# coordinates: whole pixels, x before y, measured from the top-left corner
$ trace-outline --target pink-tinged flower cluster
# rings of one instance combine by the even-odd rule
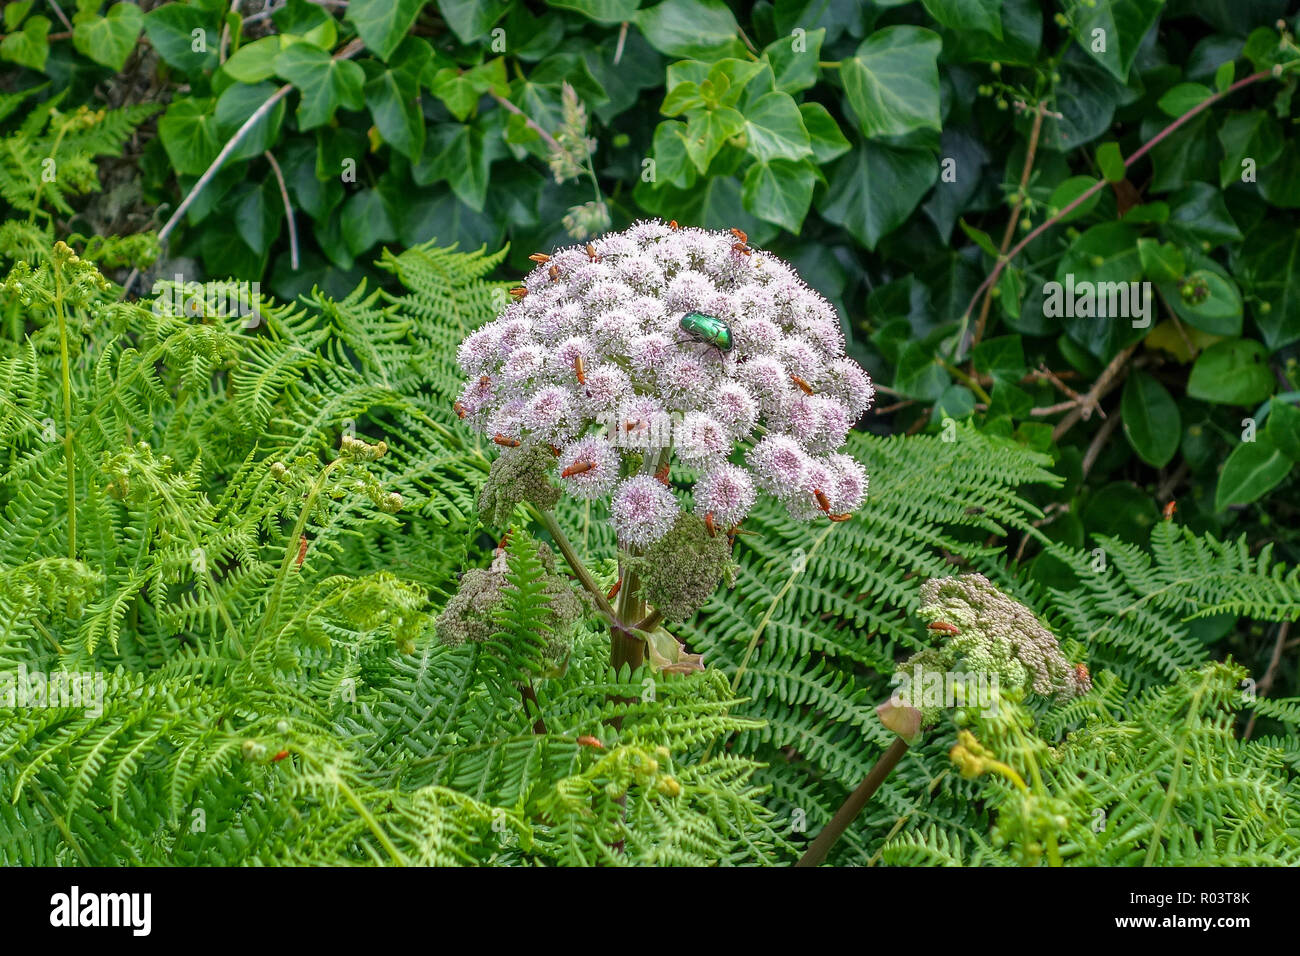
[[[796,518],[813,519],[849,513],[860,505],[867,492],[867,475],[854,459],[838,452],[854,423],[870,406],[875,392],[867,373],[847,355],[836,310],[775,255],[746,246],[733,233],[678,227],[652,220],[552,254],[523,279],[518,297],[497,318],[469,335],[458,348],[457,359],[468,379],[456,406],[468,425],[488,435],[558,447],[553,479],[568,494],[586,501],[611,495],[611,518],[625,547],[644,547],[666,534],[681,511],[675,493],[650,474],[673,457],[700,476],[693,489],[693,510],[725,530],[746,518],[760,490],[778,498]],[[691,336],[679,326],[686,312],[699,312],[727,323],[733,346],[728,352]]]

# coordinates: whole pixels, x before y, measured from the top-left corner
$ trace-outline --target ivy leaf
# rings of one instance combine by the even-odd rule
[[[364,87],[365,100],[379,132],[385,141],[411,160],[418,160],[422,152],[425,138],[425,128],[420,103],[420,92],[417,79],[406,71],[389,68],[377,71]]]
[[[496,0],[439,0],[438,7],[440,13],[462,44],[469,45],[487,36],[494,23],[503,16],[509,8],[509,4]]]
[[[197,176],[205,172],[219,153],[225,141],[219,130],[211,99],[195,98],[178,98],[172,102],[158,124],[158,133],[171,163],[178,173]]]
[[[228,140],[258,108],[276,93],[277,87],[269,82],[253,85],[236,84],[227,88],[218,99],[214,114],[218,132],[223,141]],[[256,156],[271,148],[278,138],[286,107],[282,99],[257,121],[230,155],[228,161],[242,160]]]
[[[490,145],[481,130],[474,126],[464,124],[446,123],[433,127],[426,143],[424,156],[412,169],[412,175],[418,185],[426,185],[443,180],[447,181],[458,198],[476,212],[483,211],[488,186],[490,166],[497,155],[494,139]]]
[[[904,396],[926,402],[938,401],[951,384],[950,376],[937,361],[934,350],[922,342],[910,341],[902,348],[898,360],[894,388]]]
[[[1300,407],[1281,401],[1280,397],[1272,399],[1265,428],[1266,433],[1275,446],[1294,462],[1300,462]]]
[[[1250,109],[1242,113],[1228,113],[1219,127],[1218,138],[1223,147],[1223,161],[1219,165],[1219,186],[1226,190],[1230,183],[1241,182],[1245,159],[1253,160],[1256,169],[1262,169],[1282,155],[1282,129],[1270,114],[1262,109]]]
[[[639,5],[639,0],[547,0],[549,7],[572,10],[582,14],[592,20],[607,25],[613,25],[633,20]]]
[[[380,59],[387,60],[406,35],[424,5],[424,0],[352,0],[347,9],[345,19],[352,23],[369,50],[376,54]],[[455,30],[454,13],[446,10],[456,4],[443,3],[444,16],[450,26]],[[477,37],[462,38],[462,42],[469,42]]]
[[[1213,403],[1248,407],[1258,404],[1274,392],[1275,382],[1268,363],[1268,352],[1261,343],[1247,339],[1232,339],[1219,342],[1206,349],[1196,360],[1188,380],[1187,393],[1190,397]]]
[[[972,356],[975,368],[989,375],[1000,375],[1010,379],[1019,379],[1027,370],[1021,335],[1007,335],[984,340],[973,349]]]
[[[1230,454],[1220,474],[1215,496],[1215,509],[1219,512],[1233,505],[1247,504],[1256,500],[1278,485],[1290,472],[1293,462],[1274,445],[1267,434],[1261,434],[1252,442],[1242,442]]]
[[[244,44],[223,64],[222,70],[233,79],[244,84],[257,84],[276,75],[275,60],[283,48],[283,38],[277,35],[272,35]]]
[[[93,61],[117,72],[121,71],[134,46],[144,24],[144,15],[139,6],[124,1],[111,6],[106,16],[100,16],[94,12],[86,13],[80,12],[74,17],[73,44],[78,51]]]
[[[316,167],[316,150],[308,142],[295,145],[282,162],[282,169],[296,209],[304,210],[316,223],[323,222],[344,198],[344,191],[338,175],[331,175],[325,179],[318,178]]]
[[[759,218],[776,224],[797,235],[810,207],[817,174],[816,168],[808,161],[796,162],[784,159],[775,159],[770,162],[757,162],[751,165],[744,178],[742,196],[745,208]]]
[[[1300,232],[1289,224],[1267,219],[1250,232],[1234,259],[1240,277],[1253,296],[1260,301],[1252,304],[1252,315],[1267,345],[1274,350],[1300,340]]]
[[[258,255],[264,255],[274,240],[278,237],[284,212],[283,201],[278,188],[278,184],[273,176],[269,176],[260,185],[250,189],[236,205],[234,213],[236,228],[241,239]]]
[[[1156,239],[1146,238],[1138,238],[1137,245],[1144,275],[1147,279],[1158,282],[1171,282],[1185,275],[1186,263],[1182,250],[1172,243],[1162,243]]]
[[[1275,446],[1294,462],[1300,462],[1300,408],[1283,401],[1279,397],[1272,400],[1265,428],[1266,433]]]
[[[390,211],[379,189],[364,189],[350,196],[341,211],[340,220],[342,231],[348,250],[353,257],[359,256],[379,243],[396,241],[397,234]]]
[[[833,160],[849,151],[852,147],[825,106],[814,102],[800,104],[799,108],[804,126],[807,132],[814,160],[819,166],[828,164]]]
[[[1080,5],[1074,12],[1074,33],[1082,49],[1102,65],[1121,82],[1125,82],[1143,39],[1157,19],[1164,4],[1164,0],[1097,0],[1091,7]]]
[[[150,43],[167,64],[189,75],[195,75],[217,66],[217,52],[214,45],[207,42],[208,37],[219,37],[219,21],[199,8],[178,3],[168,3],[156,8],[144,16],[144,29]],[[196,30],[202,31],[203,49],[198,51],[193,50]]]
[[[764,48],[763,55],[770,65],[774,76],[776,89],[789,93],[793,93],[814,87],[818,79],[818,63],[826,32],[825,27],[807,31],[802,34],[780,37]]]
[[[252,250],[240,236],[233,222],[227,217],[215,217],[203,228],[199,246],[206,267],[216,275],[247,279],[259,279],[265,267],[266,258]]]
[[[1181,435],[1181,419],[1175,402],[1164,386],[1146,372],[1140,370],[1131,374],[1126,381],[1121,402],[1121,409],[1124,432],[1134,450],[1143,461],[1154,467],[1163,467],[1171,461],[1178,448]]]
[[[0,43],[0,58],[37,71],[44,71],[49,51],[48,35],[51,28],[51,21],[46,17],[38,15],[30,18],[24,23],[22,31],[10,32]]]
[[[870,250],[874,250],[880,239],[901,225],[916,207],[938,177],[938,162],[929,150],[897,147],[865,142],[838,161],[832,169],[828,189],[818,207],[824,218],[845,228]]]
[[[1123,156],[1118,144],[1114,142],[1107,142],[1100,145],[1096,155],[1097,163],[1107,181],[1111,183],[1120,183],[1126,178],[1126,169]]]
[[[1214,95],[1210,89],[1199,83],[1183,83],[1175,85],[1158,100],[1157,107],[1171,117],[1180,117],[1207,99]]]
[[[697,175],[696,169],[688,154],[686,146],[686,124],[679,121],[667,120],[658,124],[653,137],[653,150],[655,161],[655,176],[657,182],[666,182],[683,189],[687,189],[694,185]]]
[[[1095,178],[1087,176],[1077,176],[1067,179],[1054,189],[1048,203],[1050,213],[1065,209],[1097,183]],[[1100,201],[1102,191],[1099,190],[1074,209],[1060,218],[1060,223],[1069,222],[1087,215]]]
[[[812,155],[808,132],[804,126],[799,108],[791,96],[782,92],[771,92],[761,97],[745,111],[744,120],[748,152],[761,162],[777,159],[798,160]]]
[[[958,31],[981,31],[1001,40],[1003,36],[1001,16],[1002,0],[923,0],[923,5],[933,18],[946,27]]]
[[[702,111],[689,120],[686,131],[686,151],[700,173],[705,173],[713,159],[729,139],[740,133],[745,127],[745,118],[734,109],[725,107],[717,109]]]
[[[334,59],[326,52],[307,44],[297,43],[282,51],[275,59],[275,72],[295,86],[300,92],[300,101],[296,113],[300,131],[306,131],[329,122],[339,107],[355,110],[364,108],[363,88],[365,77],[363,69],[355,62]]]
[[[744,56],[744,48],[739,38],[739,26],[733,13],[722,0],[665,0],[651,8],[638,10],[634,21],[651,46],[662,53],[679,57],[695,57],[715,59],[721,56]]]
[[[942,44],[937,34],[925,29],[908,26],[894,26],[872,33],[858,48],[854,56],[841,61],[841,77],[849,103],[868,137],[902,135],[917,129],[941,130],[937,60]]]

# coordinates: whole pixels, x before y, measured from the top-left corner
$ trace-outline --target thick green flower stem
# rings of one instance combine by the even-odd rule
[[[815,839],[803,856],[794,866],[799,867],[815,867],[824,862],[830,850],[850,824],[855,820],[880,786],[897,765],[910,746],[902,737],[896,737],[892,744],[881,756],[866,777],[853,792]]]
[[[611,627],[611,665],[620,673],[625,665],[633,672],[643,664],[645,653],[645,641],[631,632],[627,627],[618,622]],[[619,622],[637,620],[647,617],[647,604],[640,598],[638,576],[625,568],[618,598],[617,614]]]

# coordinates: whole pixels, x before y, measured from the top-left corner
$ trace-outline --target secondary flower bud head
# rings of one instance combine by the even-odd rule
[[[848,356],[835,308],[777,257],[748,245],[740,234],[643,221],[588,243],[554,251],[520,282],[517,297],[495,319],[465,337],[456,355],[468,380],[456,408],[465,425],[492,438],[562,447],[555,483],[570,496],[588,500],[608,495],[622,477],[614,519],[622,542],[644,544],[665,533],[679,509],[670,490],[627,478],[641,471],[647,452],[670,462],[673,455],[710,484],[696,490],[697,511],[727,525],[749,512],[755,488],[776,496],[796,518],[812,520],[857,507],[866,491],[866,473],[845,465],[837,451],[875,396],[868,374]],[[686,327],[681,322],[692,311],[706,318]],[[703,500],[718,505],[700,512]]]

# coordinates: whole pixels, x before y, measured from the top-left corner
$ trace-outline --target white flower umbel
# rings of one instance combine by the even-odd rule
[[[469,380],[456,405],[468,425],[503,442],[539,442],[559,449],[553,479],[569,496],[588,500],[612,495],[611,516],[624,545],[646,547],[668,531],[680,510],[674,491],[648,473],[675,458],[701,477],[694,490],[694,510],[725,530],[746,517],[759,490],[777,497],[797,519],[844,518],[866,495],[868,477],[860,464],[838,451],[853,423],[870,407],[874,391],[867,373],[846,355],[836,310],[779,258],[750,247],[743,235],[643,221],[590,242],[540,256],[501,315],[463,340],[456,357]],[[680,327],[686,312],[698,312],[725,323],[730,341],[705,342]]]

